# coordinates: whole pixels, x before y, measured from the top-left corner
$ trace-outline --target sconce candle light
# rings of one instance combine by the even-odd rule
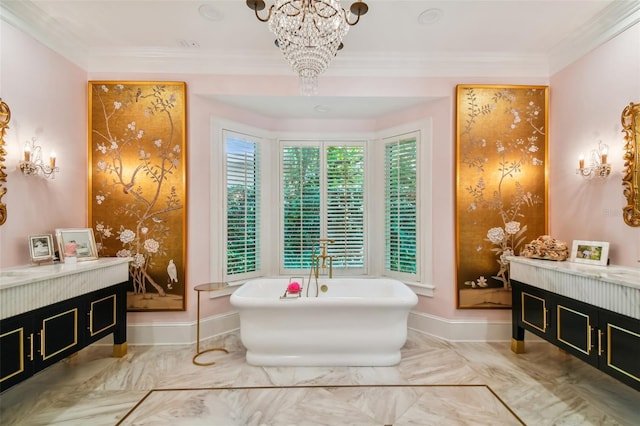
[[[24,147],[23,160],[19,162],[18,166],[24,175],[32,176],[39,175],[48,178],[55,179],[55,173],[59,172],[59,168],[56,165],[56,156],[54,152],[50,153],[49,165],[45,164],[42,159],[41,154],[42,148],[36,144],[36,138],[34,137],[30,142],[26,142]]]
[[[576,174],[579,174],[585,178],[590,179],[594,177],[605,178],[611,173],[611,165],[607,163],[608,151],[608,145],[604,144],[600,141],[598,144],[598,149],[591,150],[589,164],[585,167],[585,159],[583,154],[580,154],[579,159],[579,167],[576,171]]]

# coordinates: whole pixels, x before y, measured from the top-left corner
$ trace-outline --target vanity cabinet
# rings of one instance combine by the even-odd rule
[[[113,332],[116,347],[126,342],[126,282],[60,302],[0,321],[0,390],[3,391],[39,371],[68,356]]]
[[[109,334],[113,335],[113,356],[122,356],[126,354],[126,304],[129,258],[102,258],[98,260],[70,265],[60,264],[25,267],[20,269],[3,271],[0,275],[0,392],[5,390]]]
[[[512,349],[519,353],[524,352],[524,330],[530,331],[562,349],[640,391],[640,325],[640,321],[593,305],[519,282],[512,279],[513,315],[513,332]]]

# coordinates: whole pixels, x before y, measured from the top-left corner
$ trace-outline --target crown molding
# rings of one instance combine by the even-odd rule
[[[575,31],[551,49],[548,55],[496,54],[492,52],[464,52],[456,54],[445,52],[430,53],[428,57],[423,54],[401,54],[395,53],[359,54],[355,52],[346,52],[335,59],[326,74],[332,76],[443,77],[498,77],[502,76],[547,78],[640,21],[640,0],[619,0],[612,3],[579,30]],[[8,2],[0,2],[0,16],[3,21],[23,31],[86,71],[94,73],[109,72],[125,72],[254,75],[258,68],[263,75],[289,75],[293,73],[278,51],[268,53],[252,51],[232,52],[209,51],[197,48],[141,49],[136,48],[89,50],[76,35],[65,29],[64,25],[48,16],[30,0]]]
[[[537,55],[502,54],[478,52],[469,52],[456,55],[446,53],[436,54],[429,57],[422,55],[391,55],[387,54],[365,55],[352,54],[339,56],[334,60],[325,75],[332,76],[401,77],[448,77],[507,76],[548,77],[549,67],[545,56]],[[263,75],[295,75],[278,51],[270,55],[257,52],[225,52],[200,50],[170,49],[122,49],[91,51],[88,66],[88,72],[135,72],[146,73],[157,72],[199,74],[223,74],[254,75],[258,68]]]
[[[75,35],[65,29],[64,25],[60,25],[54,20],[48,19],[45,13],[31,1],[24,0],[22,1],[0,2],[0,20],[5,22],[24,32],[81,68],[86,70],[88,66],[88,50],[82,46]]]
[[[555,46],[549,53],[550,74],[554,74],[618,35],[640,22],[640,0],[625,0],[623,1],[614,1],[599,14],[595,16],[578,31],[574,32]]]

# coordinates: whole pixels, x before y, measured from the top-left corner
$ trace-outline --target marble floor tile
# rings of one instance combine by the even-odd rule
[[[400,364],[392,367],[255,367],[247,364],[238,331],[207,341],[200,348],[225,346],[231,353],[212,352],[202,356],[201,361],[216,361],[215,365],[204,367],[191,364],[196,345],[170,346],[130,346],[128,355],[111,359],[111,347],[95,344],[0,394],[0,425],[87,425],[94,426],[123,424],[184,425],[348,425],[480,425],[484,424],[569,425],[640,425],[640,393],[545,342],[527,342],[527,353],[518,355],[510,352],[509,343],[455,343],[411,331]]]
[[[193,425],[197,424],[216,425],[326,425],[418,425],[446,423],[460,425],[522,425],[521,421],[484,385],[468,386],[409,386],[372,386],[302,387],[247,389],[208,389],[169,391],[154,391],[121,420],[121,425]]]

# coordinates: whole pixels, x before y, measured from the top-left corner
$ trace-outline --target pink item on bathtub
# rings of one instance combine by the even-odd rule
[[[288,285],[287,290],[287,292],[290,293],[298,293],[301,291],[301,287],[299,283],[297,282],[292,282]]]

